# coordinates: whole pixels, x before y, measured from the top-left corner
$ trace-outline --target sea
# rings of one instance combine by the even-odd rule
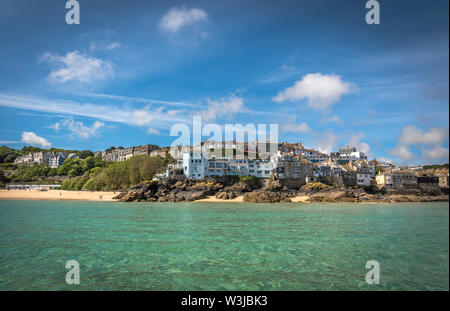
[[[225,203],[143,203],[1,200],[0,205],[0,290],[151,290],[173,291],[178,290],[269,290],[301,291],[306,290],[359,290],[363,291],[384,290],[449,290],[449,203],[347,204],[316,204],[294,203],[269,204]],[[76,264],[79,268],[79,284],[66,280],[74,278]]]

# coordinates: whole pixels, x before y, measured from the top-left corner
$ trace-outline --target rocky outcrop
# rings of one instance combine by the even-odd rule
[[[243,198],[244,203],[245,202],[254,203],[266,203],[285,202],[291,202],[291,199],[282,193],[273,192],[269,191],[256,191],[254,192],[250,192],[245,194]]]
[[[179,181],[174,183],[170,181],[163,182],[159,181],[153,181],[149,182],[143,183],[121,193],[113,198],[120,201],[125,202],[145,201],[150,202],[170,202],[193,201],[208,198],[206,197],[214,195],[224,187],[220,184],[209,182],[194,182],[190,181],[184,182]]]
[[[276,181],[272,181],[268,183],[262,188],[260,182],[254,180],[238,182],[228,186],[212,181],[177,181],[169,180],[165,181],[155,181],[145,182],[135,186],[113,198],[123,202],[137,202],[141,201],[150,202],[176,202],[193,201],[203,199],[214,195],[217,199],[230,200],[242,195],[244,202],[260,203],[291,202],[291,198],[298,196],[307,196],[309,202],[324,202],[328,203],[335,202],[364,202],[368,203],[373,202],[385,203],[402,202],[422,202],[445,201],[449,200],[448,194],[444,194],[440,193],[436,195],[418,190],[411,192],[398,192],[387,189],[382,189],[375,191],[356,188],[335,187],[319,183],[312,183],[305,185],[298,191],[292,190],[282,186]]]
[[[221,191],[223,192],[219,192],[216,196],[217,199],[228,200],[230,200],[236,198],[237,196],[234,192],[230,191]]]
[[[227,186],[220,190],[218,194],[216,196],[217,199],[230,200],[243,195],[250,192],[257,190],[261,188],[261,184],[259,180],[255,179],[249,179],[251,180],[246,180],[238,182],[229,186]]]
[[[299,194],[309,196],[309,202],[364,202],[369,203],[374,202],[383,203],[406,202],[421,202],[444,201],[448,201],[448,195],[438,194],[440,195],[431,195],[428,193],[417,190],[413,192],[403,193],[399,193],[395,191],[383,189],[379,191],[373,191],[369,194],[365,189],[359,188],[343,188],[333,187],[318,183],[313,183],[304,186],[300,189]]]
[[[356,202],[359,200],[356,196],[352,191],[344,190],[336,189],[338,190],[328,191],[323,191],[310,195],[309,200],[311,202]]]
[[[244,202],[255,203],[265,203],[286,202],[292,202],[291,198],[295,196],[296,192],[290,190],[286,187],[281,188],[281,186],[276,184],[268,184],[267,186],[261,189],[254,191],[245,193],[243,200]]]

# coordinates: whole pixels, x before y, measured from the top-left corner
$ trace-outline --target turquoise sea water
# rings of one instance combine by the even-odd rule
[[[355,204],[298,204],[124,203],[51,201],[0,201],[0,290],[449,290],[449,203],[369,205]],[[74,259],[81,263],[80,285],[65,285],[66,261]],[[368,260],[377,260],[380,264],[380,285],[365,284],[365,265]]]

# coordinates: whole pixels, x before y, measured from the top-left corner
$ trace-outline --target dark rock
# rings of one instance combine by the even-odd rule
[[[287,194],[284,194],[279,192],[275,192],[264,190],[258,190],[260,191],[255,191],[246,193],[243,198],[244,203],[245,202],[258,203],[267,203],[282,202],[280,201],[287,202],[291,202],[291,200],[289,199]]]
[[[237,197],[235,193],[230,191],[221,191],[223,192],[219,192],[216,196],[217,199],[228,200],[229,200],[233,199]]]

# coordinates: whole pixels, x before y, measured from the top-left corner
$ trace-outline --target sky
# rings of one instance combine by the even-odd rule
[[[192,127],[192,116],[201,116],[203,124],[278,124],[278,141],[297,142],[327,152],[336,151],[339,146],[351,145],[377,159],[402,164],[448,163],[449,153],[449,33],[448,1],[380,0],[380,24],[366,24],[366,0],[328,1],[308,1],[224,0],[208,1],[80,0],[80,24],[66,24],[66,0],[0,0],[0,145],[18,148],[29,145],[95,151],[111,147],[153,144],[168,146],[177,138],[169,134],[173,125],[182,123]]]

